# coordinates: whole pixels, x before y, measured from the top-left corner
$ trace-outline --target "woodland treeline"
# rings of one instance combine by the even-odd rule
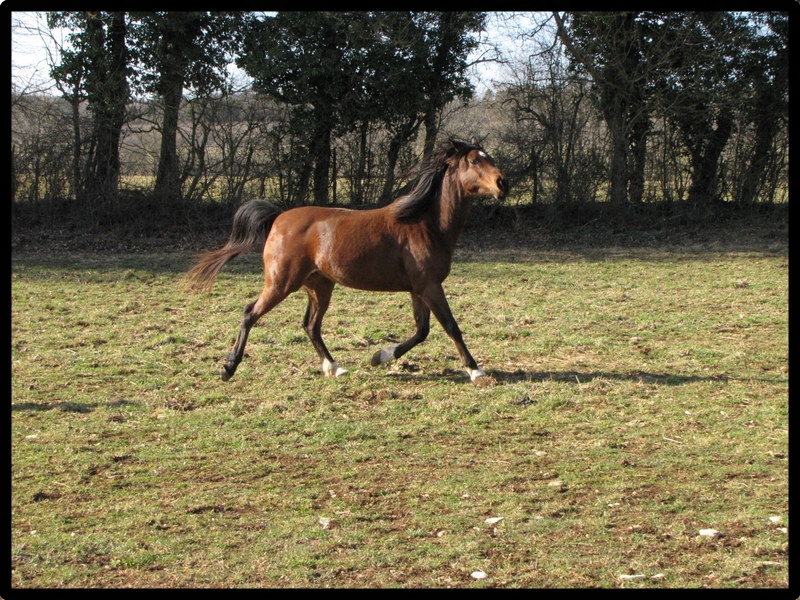
[[[214,202],[233,207],[252,197],[266,197],[290,207],[305,204],[381,204],[390,201],[408,182],[412,170],[444,137],[481,138],[512,181],[511,203],[582,203],[600,201],[628,206],[648,202],[682,202],[694,205],[776,203],[788,202],[788,12],[612,12],[506,13],[406,11],[322,12],[97,12],[47,12],[48,26],[69,28],[69,41],[51,72],[58,94],[34,93],[12,81],[11,195],[15,207],[45,205],[54,200],[102,220],[122,215],[134,198],[147,198],[151,207]],[[478,96],[469,77],[469,59],[502,61],[506,80]],[[516,28],[519,46],[532,49],[523,56],[504,54],[486,35],[488,21]],[[248,75],[245,85],[230,73],[231,63]]]

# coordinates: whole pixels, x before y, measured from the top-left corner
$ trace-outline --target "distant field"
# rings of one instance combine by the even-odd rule
[[[190,262],[189,253],[19,253],[12,257],[11,587],[127,587],[788,588],[788,253],[785,248],[721,250],[710,248],[487,249],[466,245],[444,286],[471,351],[491,377],[486,386],[471,385],[446,334],[434,323],[429,340],[392,365],[369,367],[371,353],[414,329],[408,297],[337,289],[322,332],[337,361],[351,372],[344,378],[325,379],[300,325],[306,299],[293,295],[254,327],[244,361],[232,381],[223,383],[217,373],[234,339],[243,306],[260,291],[261,267],[254,255],[228,265],[210,296],[185,295],[179,281]]]

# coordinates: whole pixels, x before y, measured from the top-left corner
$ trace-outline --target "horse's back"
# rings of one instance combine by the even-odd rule
[[[396,237],[389,214],[383,209],[358,210],[336,207],[303,206],[290,209],[284,212],[276,219],[273,228],[282,237],[298,237],[309,243],[321,242],[345,245],[372,243],[387,236]]]
[[[407,253],[403,251],[407,241],[403,235],[399,235],[390,213],[383,209],[356,210],[337,207],[304,206],[287,210],[276,219],[264,250],[265,262],[280,261],[286,266],[303,264],[306,271],[319,273],[337,283],[353,288],[377,291],[407,291],[411,288],[404,263]]]

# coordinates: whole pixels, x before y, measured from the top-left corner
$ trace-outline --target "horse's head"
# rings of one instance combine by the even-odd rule
[[[453,168],[457,182],[461,187],[464,195],[468,197],[491,196],[497,199],[503,198],[508,192],[508,183],[502,171],[497,167],[493,158],[487,154],[474,138],[470,143],[452,141],[454,152],[448,161],[448,166]]]

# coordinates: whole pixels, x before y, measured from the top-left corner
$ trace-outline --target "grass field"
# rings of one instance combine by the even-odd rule
[[[184,295],[180,281],[190,254],[16,254],[12,259],[11,588],[122,587],[787,588],[788,579],[788,250],[779,243],[765,249],[595,247],[581,250],[461,249],[445,287],[471,352],[491,377],[484,386],[471,385],[442,329],[434,323],[429,340],[392,365],[369,367],[372,352],[412,332],[413,321],[406,295],[372,294],[337,288],[322,332],[347,377],[325,380],[300,325],[306,300],[295,294],[254,327],[245,358],[233,380],[223,384],[217,374],[235,336],[242,308],[259,293],[261,275],[257,257],[248,256],[228,266],[210,295]]]

